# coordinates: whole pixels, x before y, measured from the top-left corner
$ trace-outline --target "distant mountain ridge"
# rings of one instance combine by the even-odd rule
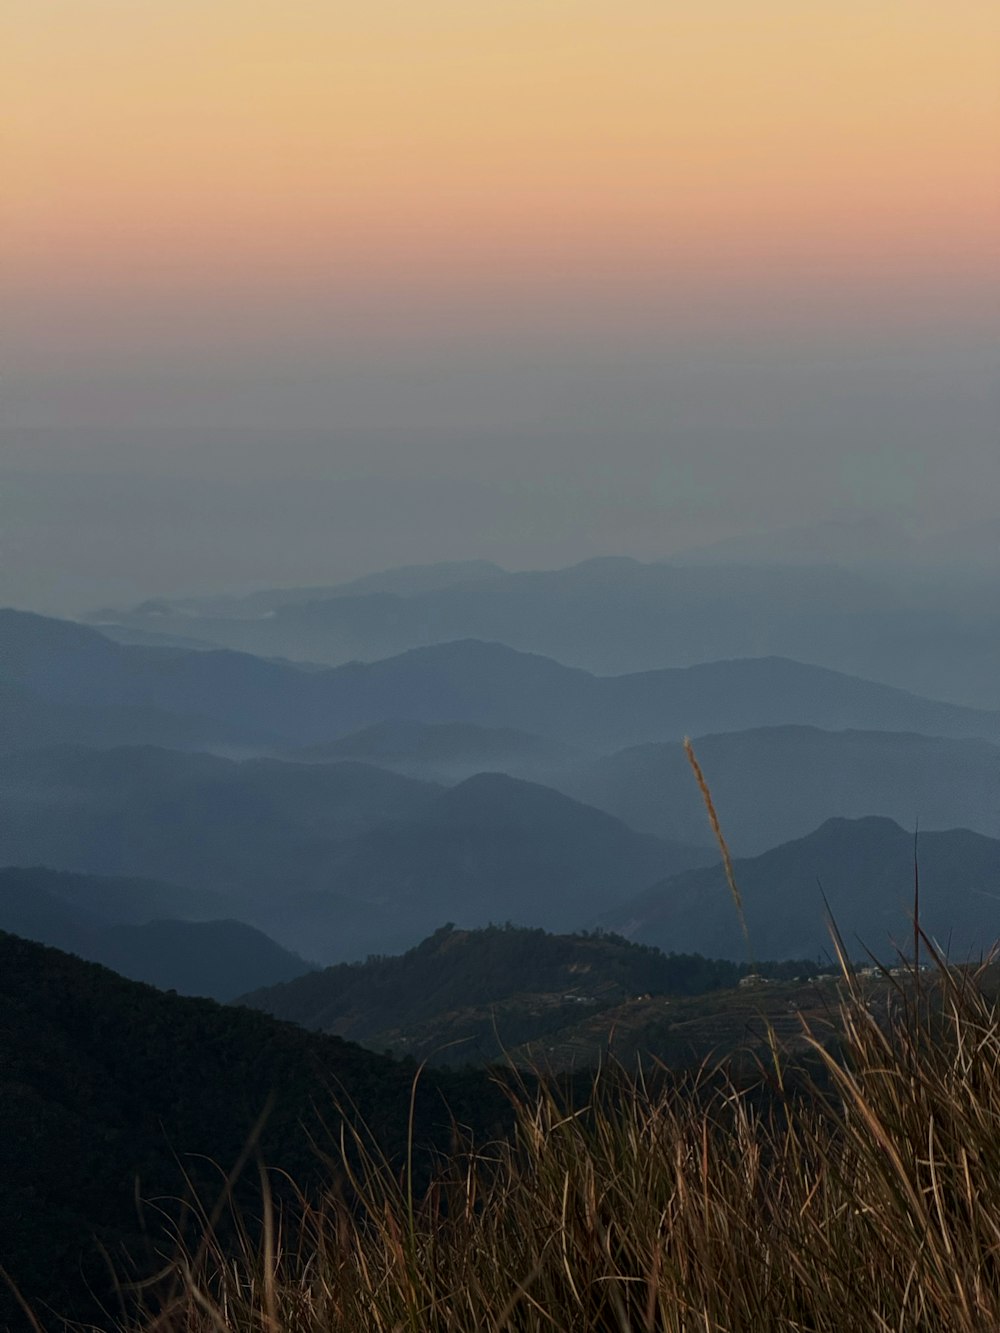
[[[584,752],[576,747],[512,728],[484,726],[466,722],[430,723],[388,718],[328,744],[291,751],[288,757],[303,762],[329,762],[349,759],[368,763],[421,779],[449,783],[487,771],[501,771],[531,780],[544,781],[545,776],[583,758]]]
[[[269,615],[281,607],[372,593],[388,593],[399,596],[417,595],[462,583],[503,575],[507,571],[490,560],[472,559],[395,567],[334,583],[262,589],[243,594],[150,599],[125,612],[107,608],[93,612],[85,619],[98,626],[121,617],[133,627],[154,629],[157,621],[162,626],[179,616],[190,618],[208,616],[249,620]]]
[[[864,958],[866,949],[891,961],[896,946],[912,951],[915,836],[887,818],[854,819],[830,819],[809,835],[771,849],[756,857],[736,859],[735,872],[749,928],[750,949],[756,957],[830,957],[832,946],[826,918],[826,902],[851,956]],[[919,864],[921,922],[924,930],[958,961],[992,948],[1000,938],[1000,842],[964,829],[921,833],[915,848]],[[601,918],[604,925],[638,942],[731,959],[747,959],[748,949],[721,865],[669,877]]]
[[[497,919],[572,929],[668,872],[708,863],[707,847],[657,839],[556,791],[500,774],[477,775],[448,790],[355,762],[307,765],[268,760],[234,760],[141,748],[107,751],[60,749],[0,757],[0,863],[37,864],[97,874],[142,875],[224,895],[226,910],[210,914],[243,919],[305,957],[328,961],[410,946],[448,919],[473,926]]]
[[[706,774],[731,848],[739,855],[753,855],[810,832],[829,817],[887,816],[902,824],[935,831],[964,826],[991,836],[1000,836],[1000,745],[981,740],[931,737],[903,732],[832,730],[790,725],[696,737],[695,749]],[[680,744],[646,744],[550,772],[550,781],[561,790],[617,816],[634,827],[667,838],[707,827],[702,804]]]
[[[245,916],[243,908],[261,898],[329,886],[344,843],[388,822],[409,818],[433,800],[439,788],[361,764],[305,765],[264,759],[242,761],[142,747],[100,751],[65,747],[0,757],[0,864],[38,864],[105,875],[147,876],[213,893],[230,907],[223,915]]]
[[[684,553],[669,561],[646,563],[627,558],[595,558],[567,568],[505,573],[446,582],[420,590],[385,578],[278,604],[268,618],[249,622],[244,615],[126,614],[120,625],[193,635],[218,646],[337,665],[355,659],[374,661],[417,647],[471,638],[498,642],[601,674],[631,673],[733,658],[779,656],[817,664],[962,703],[992,708],[1000,707],[1000,633],[990,605],[989,562],[974,561],[964,573],[949,565],[943,544],[920,575],[899,565],[851,560],[851,553],[865,544],[889,547],[886,535],[834,524],[825,528],[738,542],[715,553]],[[984,550],[993,548],[992,569],[998,566],[994,528],[969,538]],[[788,545],[800,555],[786,559]]]
[[[149,881],[107,878],[57,872],[38,867],[26,869],[0,867],[0,929],[104,965],[126,977],[186,994],[229,1001],[252,985],[273,984],[303,974],[310,965],[242,921],[209,919],[205,915],[215,904],[209,896]],[[183,919],[187,908],[195,919]]]
[[[9,611],[0,613],[0,679],[58,707],[143,708],[203,719],[205,730],[239,735],[258,749],[322,744],[393,717],[428,723],[459,722],[524,731],[566,744],[607,750],[696,734],[793,723],[836,729],[906,730],[924,734],[995,739],[1000,733],[1000,715],[926,699],[884,685],[780,658],[752,658],[603,678],[495,643],[467,640],[413,650],[385,660],[312,672],[234,652],[141,647],[116,644],[85,627]]]

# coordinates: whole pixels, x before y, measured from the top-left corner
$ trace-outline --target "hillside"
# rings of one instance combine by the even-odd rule
[[[930,831],[966,827],[991,836],[1000,834],[1000,745],[978,740],[961,740],[882,731],[827,731],[809,727],[783,726],[697,737],[694,746],[708,779],[731,848],[738,855],[753,855],[812,831],[827,818],[878,815]],[[634,827],[664,837],[688,836],[707,823],[686,756],[679,744],[637,746],[551,774],[551,781],[569,794],[618,816]]]
[[[0,933],[0,1248],[4,1265],[26,1296],[81,1319],[98,1316],[94,1301],[113,1300],[102,1245],[119,1265],[123,1243],[134,1253],[140,1276],[158,1266],[152,1251],[188,1175],[210,1204],[216,1198],[222,1172],[235,1164],[261,1112],[273,1102],[260,1142],[269,1167],[291,1171],[306,1186],[322,1173],[308,1136],[338,1132],[334,1096],[355,1109],[390,1156],[398,1159],[406,1140],[413,1069],[330,1036],[321,1036],[250,1011],[167,995],[61,953]],[[486,1078],[472,1073],[459,1076],[427,1073],[417,1086],[416,1143],[448,1145],[449,1111],[487,1137],[506,1122],[506,1100]],[[0,1285],[0,1325],[19,1314],[5,1286]],[[137,1217],[136,1196],[148,1202]]]
[[[830,957],[831,941],[825,919],[824,894],[851,956],[864,958],[866,947],[881,958],[894,956],[893,941],[912,952],[914,883],[914,836],[890,820],[875,817],[855,820],[831,819],[808,836],[734,863],[755,957]],[[966,830],[921,833],[918,846],[921,920],[924,930],[958,961],[992,948],[1000,936],[1000,842]],[[747,948],[721,867],[688,872],[665,880],[603,917],[605,926],[639,942],[733,959],[746,959]]]
[[[584,1060],[577,1050],[577,1064],[594,1062],[606,1045],[607,1035],[637,998],[694,996],[735,986],[746,966],[689,955],[666,955],[610,935],[553,935],[537,929],[491,927],[472,931],[446,926],[401,956],[372,958],[364,963],[342,964],[249,994],[239,1002],[312,1029],[336,1033],[378,1049],[388,1049],[436,1064],[482,1063],[506,1058],[515,1050],[530,1063],[531,1050],[569,1041],[568,1033],[583,1025],[596,1026],[603,1035]],[[768,971],[789,977],[809,966],[791,963]]]

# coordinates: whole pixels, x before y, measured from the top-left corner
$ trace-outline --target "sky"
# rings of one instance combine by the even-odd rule
[[[940,527],[999,516],[1000,7],[981,0],[699,0],[86,0],[0,0],[0,598],[55,611],[131,596],[346,577],[398,562],[485,555],[517,568],[615,552],[651,558],[739,532],[876,512]]]

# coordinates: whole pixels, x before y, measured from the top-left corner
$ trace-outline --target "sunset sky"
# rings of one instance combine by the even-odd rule
[[[769,469],[791,460],[849,505],[905,455],[932,459],[946,422],[952,451],[967,452],[973,498],[987,477],[995,433],[1000,191],[1000,6],[973,0],[425,0],[0,0],[4,450],[13,469],[216,476],[385,477],[501,479],[500,451],[520,477],[592,490],[608,483],[626,506],[654,480],[681,473],[721,530],[735,525],[722,474],[755,446]],[[717,461],[718,507],[705,498],[715,483],[690,471],[705,454]],[[748,527],[775,518],[741,486]],[[624,480],[607,481],[610,436]],[[657,546],[648,515],[638,549]]]

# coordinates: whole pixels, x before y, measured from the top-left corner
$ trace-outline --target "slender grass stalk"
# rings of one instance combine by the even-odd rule
[[[754,961],[751,940],[745,916],[742,898],[736,879],[731,854],[721,826],[709,785],[695,753],[692,741],[689,737],[685,737],[683,743],[684,750],[694,775],[707,812],[710,824],[721,854],[726,879],[734,905],[736,909],[746,944],[750,969],[754,971]]]

